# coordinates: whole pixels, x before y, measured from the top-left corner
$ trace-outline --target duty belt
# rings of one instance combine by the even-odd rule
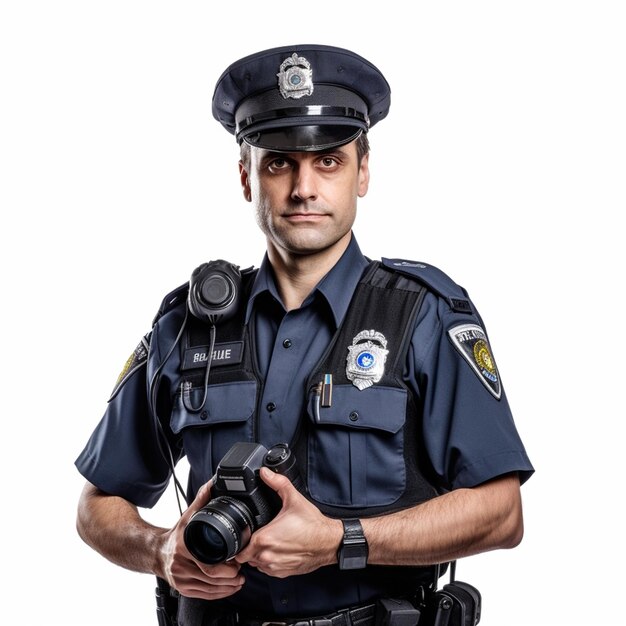
[[[376,611],[376,605],[372,604],[364,606],[340,611],[326,616],[306,618],[286,618],[283,620],[265,620],[258,618],[252,618],[239,614],[236,615],[235,623],[241,626],[373,626],[375,621]]]

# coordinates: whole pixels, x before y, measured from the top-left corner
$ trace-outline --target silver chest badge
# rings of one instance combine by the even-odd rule
[[[312,95],[314,87],[312,79],[312,72],[310,64],[305,57],[298,57],[297,53],[293,53],[292,56],[284,60],[277,75],[279,89],[283,99],[292,98],[297,99],[306,96]]]
[[[365,389],[380,381],[384,373],[384,368],[387,356],[389,352],[386,348],[387,341],[383,334],[374,330],[365,330],[357,334],[348,348],[346,371],[347,378],[360,390]]]

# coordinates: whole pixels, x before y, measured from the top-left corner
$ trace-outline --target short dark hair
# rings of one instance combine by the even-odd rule
[[[358,162],[359,166],[364,156],[365,157],[369,153],[370,149],[368,134],[364,132],[362,132],[357,139],[356,143]]]
[[[363,158],[363,157],[369,153],[370,149],[369,141],[367,133],[362,132],[356,140],[356,144],[358,163],[359,167]],[[240,145],[240,158],[246,170],[249,170],[250,160],[250,145],[243,140]]]

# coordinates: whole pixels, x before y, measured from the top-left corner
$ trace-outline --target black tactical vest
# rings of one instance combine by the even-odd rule
[[[403,372],[412,332],[426,289],[420,282],[378,262],[371,262],[355,291],[346,315],[322,358],[308,379],[309,398],[292,444],[302,474],[308,487],[308,496],[325,514],[336,517],[365,517],[402,509],[434,497],[437,493],[424,475],[426,465],[420,434],[421,411],[414,396],[403,381]],[[237,317],[219,326],[219,342],[214,347],[209,386],[217,386],[234,381],[256,384],[258,404],[260,378],[255,361],[254,331],[244,324],[245,304]],[[206,323],[190,317],[181,346],[182,365],[180,395],[197,406],[202,395],[209,333]],[[228,437],[238,436],[237,441],[256,441],[257,406],[253,416],[238,429],[228,428]],[[254,272],[243,276],[246,296],[253,281]],[[321,382],[332,377],[332,385],[327,384],[322,395]],[[197,425],[202,425],[202,411],[197,415]],[[372,365],[368,359],[373,356],[377,362]]]
[[[403,381],[403,373],[415,320],[426,291],[420,283],[374,261],[365,272],[354,294],[345,318],[320,362],[311,374],[308,387],[312,390],[295,446],[296,458],[307,459],[303,469],[311,499],[328,515],[339,517],[361,517],[399,510],[434,497],[437,493],[423,475],[419,432],[421,412],[412,393]],[[331,374],[332,390],[326,390],[318,385]]]

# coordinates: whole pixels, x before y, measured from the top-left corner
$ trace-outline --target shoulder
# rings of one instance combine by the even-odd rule
[[[232,286],[236,294],[247,295],[256,275],[258,270],[252,266],[244,269],[222,260],[217,260],[204,263],[196,268],[191,275],[191,279],[172,290],[164,297],[158,310],[152,321],[153,327],[167,314],[175,310],[179,311],[187,307],[189,299],[193,300],[197,298],[197,287],[198,281],[210,279],[215,276],[228,277],[228,281]],[[196,288],[192,287],[196,278]],[[190,312],[194,313],[193,305]],[[198,275],[203,277],[198,279]],[[237,298],[240,302],[242,298]],[[192,296],[189,295],[192,290]]]
[[[467,291],[442,270],[432,265],[422,262],[404,259],[382,257],[381,264],[386,268],[412,278],[444,300],[453,311],[460,313],[476,313],[468,296]]]
[[[180,307],[181,304],[186,304],[189,288],[189,282],[186,282],[168,293],[162,300],[159,308],[152,322],[153,328],[161,318],[167,313],[175,309]]]
[[[381,262],[386,268],[414,278],[438,297],[438,306],[430,313],[431,326],[427,323],[422,326],[418,323],[415,332],[421,334],[415,345],[429,345],[428,337],[433,336],[431,331],[435,324],[441,329],[440,337],[447,338],[448,344],[455,348],[448,353],[464,359],[483,385],[498,401],[502,394],[500,378],[491,349],[486,331],[480,315],[464,288],[459,285],[443,271],[425,263],[400,259],[383,258]],[[438,361],[440,367],[444,368],[443,361]]]

